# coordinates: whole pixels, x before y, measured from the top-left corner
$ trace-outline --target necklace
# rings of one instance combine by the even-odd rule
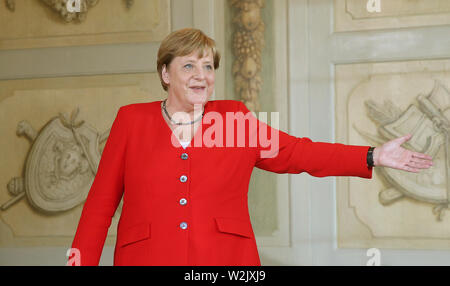
[[[198,121],[202,118],[204,114],[204,109],[203,111],[201,116],[200,116],[196,119],[190,122],[185,123],[183,122],[175,122],[171,117],[168,112],[166,108],[166,100],[167,100],[166,98],[163,102],[162,108],[164,112],[171,122],[172,124],[179,125],[191,125]]]

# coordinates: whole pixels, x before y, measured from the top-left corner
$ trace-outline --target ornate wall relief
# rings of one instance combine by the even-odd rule
[[[392,187],[382,190],[379,195],[380,204],[389,205],[400,199],[409,198],[422,202],[427,202],[433,205],[433,211],[438,221],[442,221],[443,213],[450,207],[450,187],[448,183],[450,168],[448,151],[450,147],[449,135],[450,127],[449,121],[450,93],[446,87],[440,81],[436,81],[433,90],[428,94],[419,94],[416,98],[416,104],[410,104],[406,110],[402,110],[389,100],[380,105],[371,99],[365,102],[370,119],[378,126],[378,137],[367,133],[355,126],[358,133],[375,146],[413,132],[413,137],[405,145],[418,152],[429,154],[434,158],[435,167],[425,170],[418,175],[387,168],[381,168],[380,173],[384,180],[388,181]]]
[[[249,4],[253,3],[254,10],[249,9],[247,12],[253,11],[254,15],[246,20],[257,19],[262,23],[253,31],[258,31],[255,35],[243,28],[242,24],[238,24],[245,15],[243,6],[239,8],[233,5],[231,1],[226,0],[225,19],[226,24],[225,35],[226,49],[222,52],[226,59],[224,67],[226,72],[225,98],[244,101],[249,109],[256,112],[260,111],[269,113],[268,120],[271,125],[270,112],[279,112],[280,117],[279,128],[284,131],[288,131],[287,117],[287,69],[285,27],[287,1],[270,0],[260,1],[236,1],[235,5],[245,3]],[[259,243],[263,248],[267,246],[289,246],[289,195],[288,176],[276,174],[255,168],[250,179],[248,198],[249,208],[253,229]],[[244,31],[243,35],[248,33],[250,38],[246,44],[239,44],[248,49],[248,43],[254,46],[253,50],[258,49],[258,57],[251,52],[249,54],[259,61],[261,70],[257,72],[252,80],[247,79],[241,73],[245,69],[240,69],[245,61],[239,61],[235,49],[238,39],[235,34],[240,31]],[[254,97],[242,95],[249,92],[253,93]],[[242,60],[246,57],[246,51],[242,50]],[[252,24],[247,24],[253,27],[258,26],[256,21]]]
[[[84,201],[92,184],[109,130],[120,106],[132,103],[154,101],[164,97],[157,74],[137,74],[54,78],[23,80],[0,81],[0,135],[3,139],[0,143],[0,157],[2,161],[0,168],[0,247],[43,246],[67,246],[72,242],[81,213]],[[114,241],[121,205],[113,218],[106,244],[111,245]]]
[[[117,43],[161,41],[170,31],[170,0],[141,0],[137,1],[115,0],[80,0],[80,12],[72,12],[67,9],[67,0],[6,0],[6,5],[0,5],[0,49],[13,49],[83,45]]]
[[[69,120],[64,114],[51,118],[38,133],[28,121],[19,121],[17,128],[17,135],[26,137],[31,142],[31,147],[27,157],[23,177],[15,177],[8,182],[7,189],[13,197],[0,207],[3,212],[26,195],[28,201],[37,211],[51,214],[72,209],[82,203],[86,198],[94,178],[96,174],[102,151],[100,147],[104,144],[108,136],[108,131],[101,134],[93,127],[77,119],[80,110],[76,108]]]
[[[450,201],[450,175],[448,129],[450,117],[450,60],[426,61],[338,65],[336,69],[336,112],[337,116],[336,141],[344,142],[355,145],[371,145],[378,146],[389,140],[410,133],[414,134],[411,140],[405,143],[405,147],[433,156],[434,166],[417,174],[379,167],[375,168],[373,180],[367,180],[356,178],[338,178],[338,239],[340,247],[368,247],[430,249],[450,249],[450,215],[448,210]]]
[[[438,25],[446,25],[450,24],[450,1],[444,0],[380,0],[380,12],[370,12],[367,8],[367,0],[335,0],[335,30],[339,32],[344,31],[354,31],[380,29],[389,29]]]
[[[230,5],[234,8],[235,14],[233,21],[235,31],[233,37],[233,52],[235,57],[232,70],[235,86],[235,92],[251,111],[259,111],[260,107],[259,98],[259,94],[262,85],[261,72],[261,55],[264,44],[264,24],[261,17],[261,10],[264,6],[264,0],[229,0]]]
[[[75,6],[75,2],[69,2],[66,0],[53,1],[51,0],[40,0],[46,4],[50,7],[57,13],[61,16],[61,18],[67,22],[71,22],[75,19],[79,21],[83,21],[86,17],[87,13],[89,9],[97,4],[99,0],[79,0]],[[15,11],[15,0],[6,0],[7,7],[12,11]],[[77,12],[68,10],[71,4],[74,9],[80,9]]]

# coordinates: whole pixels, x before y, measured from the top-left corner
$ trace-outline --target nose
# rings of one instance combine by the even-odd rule
[[[195,69],[194,78],[199,79],[204,79],[205,75],[204,71],[202,67],[196,67]]]

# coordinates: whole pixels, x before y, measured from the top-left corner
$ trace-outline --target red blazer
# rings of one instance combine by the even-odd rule
[[[171,142],[171,131],[161,114],[160,101],[147,103],[133,104],[121,107],[114,122],[100,161],[98,170],[84,206],[72,247],[80,249],[81,265],[98,265],[111,219],[123,195],[123,206],[118,226],[113,265],[261,265],[249,215],[247,195],[250,178],[254,167],[278,173],[297,173],[306,172],[313,176],[357,176],[365,178],[372,178],[372,168],[367,168],[366,157],[369,146],[354,146],[332,143],[313,142],[307,138],[298,138],[279,131],[279,154],[272,158],[261,158],[261,144],[249,148],[250,133],[246,127],[246,147],[207,147],[203,141],[201,147],[193,147],[193,142],[185,149],[173,146]],[[206,122],[208,112],[214,111],[226,117],[225,112],[249,111],[240,101],[219,100],[206,103],[202,125],[192,140],[197,140],[207,133],[211,137],[212,122]],[[216,123],[231,128],[225,121]],[[237,124],[233,141],[237,142]],[[262,125],[270,133],[271,126]],[[220,139],[220,131],[214,135]],[[224,131],[223,143],[227,137]]]

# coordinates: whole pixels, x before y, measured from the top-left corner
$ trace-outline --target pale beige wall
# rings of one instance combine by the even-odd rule
[[[403,94],[401,106],[405,107],[415,96],[408,82],[424,82],[423,92],[429,92],[435,77],[448,85],[449,31],[447,9],[436,11],[425,5],[408,8],[402,0],[390,1],[385,15],[368,14],[353,0],[278,0],[266,2],[273,7],[273,14],[266,12],[265,17],[272,17],[273,29],[266,40],[273,43],[273,66],[263,72],[273,73],[272,96],[268,87],[262,95],[264,109],[280,111],[280,128],[300,137],[307,136],[317,141],[332,141],[350,144],[368,144],[352,130],[352,123],[367,123],[364,113],[352,112],[347,122],[348,111],[344,107],[348,99],[358,99],[358,95],[378,99],[377,89],[372,83],[381,79]],[[366,248],[373,246],[380,247],[384,264],[445,264],[450,254],[443,250],[448,240],[448,216],[438,223],[432,213],[430,204],[405,200],[385,211],[376,198],[383,184],[375,174],[375,182],[356,179],[311,178],[307,175],[267,175],[270,184],[260,184],[254,180],[267,174],[256,171],[250,192],[252,214],[262,263],[266,265],[343,265],[363,265],[367,262]],[[80,115],[100,131],[105,130],[118,106],[131,102],[163,98],[155,73],[155,56],[159,41],[136,40],[131,44],[125,30],[121,41],[115,42],[108,36],[100,39],[100,45],[95,44],[95,38],[67,45],[36,48],[36,39],[13,43],[17,45],[29,42],[34,46],[17,49],[9,42],[9,48],[0,50],[0,102],[1,114],[0,135],[6,139],[0,158],[12,161],[0,171],[0,203],[10,198],[5,185],[12,177],[21,176],[30,142],[14,134],[18,121],[27,118],[35,129],[41,128],[49,117],[59,111],[71,112],[75,98],[84,100]],[[171,31],[187,26],[201,28],[216,39],[223,56],[222,67],[217,73],[215,99],[235,98],[230,80],[231,54],[226,0],[171,0],[167,26]],[[59,226],[55,229],[43,229],[48,232],[55,231],[59,235],[45,242],[45,237],[38,238],[40,247],[36,247],[32,237],[19,239],[17,245],[11,244],[14,231],[0,231],[0,240],[10,245],[0,248],[0,264],[65,264],[65,251],[71,238],[66,235],[70,227],[62,226],[58,217],[48,219]],[[25,227],[31,223],[39,225],[46,216],[34,211],[25,198],[0,215],[0,226],[6,229],[24,212],[29,219],[16,234],[33,236],[36,229]],[[382,217],[392,213],[421,213],[420,224],[406,224],[400,219],[401,227],[395,228],[398,217],[387,224]],[[112,247],[106,246],[100,263],[107,265],[112,263]],[[106,99],[114,99],[103,116],[95,115]],[[267,192],[275,192],[276,198],[272,204],[262,203]],[[258,216],[266,207],[277,220],[266,220],[264,215]],[[424,238],[423,222],[432,232],[432,237]],[[73,209],[71,224],[79,214],[79,209]],[[414,251],[419,248],[432,248],[438,251]],[[401,247],[409,248],[400,252],[388,249]],[[375,130],[373,124],[363,127],[368,131]],[[43,106],[45,112],[36,112],[36,106]],[[405,229],[410,232],[393,237]],[[446,6],[446,1],[431,1]],[[360,86],[367,88],[367,92],[361,92]],[[269,188],[259,192],[261,185]],[[372,192],[367,197],[362,192]]]
[[[0,265],[44,265],[64,264],[66,260],[66,250],[71,244],[82,206],[77,205],[61,213],[46,212],[34,206],[28,196],[16,197],[7,191],[6,185],[13,177],[23,177],[27,158],[32,142],[16,134],[19,122],[25,119],[37,133],[41,131],[46,123],[61,112],[69,115],[77,107],[81,108],[77,120],[83,120],[99,134],[107,132],[119,107],[131,103],[158,100],[166,96],[160,85],[156,70],[156,55],[161,39],[171,31],[186,27],[200,28],[215,39],[220,50],[224,52],[224,11],[225,1],[191,0],[155,0],[135,1],[135,5],[128,10],[124,5],[125,1],[120,0],[108,1],[101,0],[97,6],[90,8],[85,21],[66,23],[51,8],[35,0],[29,6],[25,0],[17,0],[15,12],[0,8],[0,18],[3,24],[0,29],[0,114],[2,121],[0,133],[4,139],[0,144],[0,155],[2,162],[0,173],[0,205],[19,197],[15,204],[0,212]],[[118,216],[116,215],[112,223],[103,253],[101,264],[112,265],[112,248]],[[219,99],[225,98],[224,89],[225,70],[223,67],[217,72],[214,98]],[[224,67],[227,56],[223,55],[222,62]],[[71,187],[64,186],[69,192]]]
[[[449,65],[448,59],[425,59],[419,54],[409,61],[393,60],[385,62],[339,64],[335,66],[336,128],[336,137],[350,144],[377,145],[410,132],[414,135],[409,142],[405,144],[407,148],[433,156],[435,165],[431,168],[418,174],[410,174],[378,167],[371,182],[353,179],[338,180],[338,245],[345,248],[360,247],[369,247],[417,249],[448,249],[450,244],[450,223],[445,218],[446,207],[439,213],[440,205],[449,203],[450,195],[447,191],[444,136],[433,126],[432,115],[426,113],[420,101],[420,96],[433,98],[437,97],[445,101],[438,103],[442,116],[446,116],[447,102],[450,98]],[[414,29],[437,25],[448,25],[450,17],[450,1],[405,1],[401,0],[381,1],[381,11],[370,13],[360,1],[347,0],[337,2],[335,6],[335,31],[366,31],[384,29]],[[395,46],[386,40],[381,46],[371,46],[372,52]],[[411,35],[406,43],[412,45],[418,45],[422,40]],[[441,45],[436,37],[435,45]]]
[[[131,103],[158,100],[165,97],[156,72],[156,51],[162,38],[172,30],[172,2],[167,0],[135,1],[135,5],[128,9],[121,0],[101,1],[89,10],[85,21],[66,23],[51,8],[38,1],[17,0],[15,12],[0,8],[0,61],[0,133],[3,139],[0,144],[0,156],[2,163],[0,167],[0,205],[17,197],[7,191],[7,183],[15,177],[29,179],[28,171],[35,167],[27,161],[45,162],[44,168],[52,168],[53,164],[45,158],[52,155],[52,150],[41,148],[43,156],[37,155],[29,156],[30,150],[36,150],[45,145],[46,138],[38,136],[31,141],[17,134],[19,123],[25,119],[34,133],[43,131],[47,123],[62,112],[68,116],[79,106],[77,121],[83,120],[99,135],[107,134],[119,107]],[[5,210],[0,210],[0,265],[49,265],[65,264],[66,250],[70,247],[83,204],[67,205],[63,203],[58,206],[69,208],[62,212],[53,212],[48,204],[39,205],[28,192],[16,202]],[[101,263],[108,265],[112,263],[111,256],[118,216],[116,215],[112,223]],[[78,189],[59,180],[59,187],[69,194],[85,188]],[[80,178],[91,180],[89,173],[84,173]],[[46,190],[37,188],[34,192]],[[179,22],[184,25],[192,24]]]
[[[434,86],[440,86],[438,95],[448,99],[448,61],[450,57],[449,40],[449,1],[426,1],[380,0],[381,8],[380,12],[367,12],[366,1],[352,0],[318,0],[312,1],[290,0],[290,11],[302,11],[304,19],[290,13],[290,69],[292,114],[290,123],[294,130],[306,134],[316,141],[336,142],[355,145],[380,145],[394,134],[398,136],[408,130],[415,134],[412,141],[406,147],[429,152],[434,142],[440,142],[440,151],[436,155],[436,164],[432,170],[415,175],[392,172],[378,168],[371,180],[344,177],[319,179],[307,177],[305,181],[296,176],[291,178],[291,187],[307,194],[292,196],[292,203],[307,210],[294,210],[293,220],[303,221],[306,225],[300,227],[297,237],[306,239],[303,255],[297,254],[303,264],[364,265],[372,258],[367,256],[368,249],[374,247],[381,251],[381,265],[448,265],[450,258],[448,247],[450,238],[448,234],[449,227],[448,210],[444,210],[442,220],[438,220],[438,211],[443,204],[429,199],[438,195],[448,198],[444,176],[446,172],[442,141],[432,139],[425,149],[424,139],[437,131],[431,126],[418,101],[419,94],[428,96],[435,92]],[[387,126],[374,120],[376,112],[379,118],[391,118],[391,125]],[[387,195],[398,196],[398,200],[387,204],[382,201]],[[378,106],[377,112],[366,107],[370,99]],[[414,106],[419,110],[411,119],[407,109]],[[441,104],[445,115],[446,104]],[[299,214],[306,219],[296,219]],[[420,122],[414,120],[422,118]]]
[[[59,47],[79,45],[93,45],[113,43],[123,43],[159,41],[165,36],[170,27],[170,1],[164,0],[158,0],[136,1],[130,8],[126,7],[125,1],[121,0],[99,1],[96,6],[89,7],[85,14],[84,20],[79,20],[74,19],[68,22],[53,8],[41,1],[14,0],[16,10],[0,9],[0,49],[24,49],[44,47]]]
[[[18,123],[26,119],[36,131],[40,131],[49,120],[60,112],[70,114],[76,106],[80,107],[79,120],[83,119],[100,134],[107,130],[120,106],[130,103],[157,100],[165,96],[159,84],[155,70],[158,45],[163,36],[170,31],[186,27],[200,28],[215,39],[222,54],[222,64],[216,75],[215,99],[236,99],[232,90],[226,88],[231,82],[229,64],[231,60],[228,29],[226,12],[229,7],[227,1],[191,0],[157,0],[147,1],[127,10],[120,0],[114,0],[112,12],[106,9],[107,1],[102,1],[88,11],[86,20],[82,23],[65,23],[50,8],[38,2],[26,7],[23,1],[17,1],[16,12],[2,10],[4,22],[15,23],[13,28],[7,25],[1,26],[6,37],[0,38],[0,106],[4,120],[0,130],[7,140],[2,142],[3,157],[9,162],[0,172],[0,183],[4,186],[13,178],[22,176],[31,142],[15,134]],[[65,249],[71,244],[82,204],[60,214],[45,214],[31,205],[26,196],[1,213],[0,252],[0,264],[46,264],[65,263]],[[255,170],[250,189],[250,208],[259,247],[282,246],[288,244],[289,230],[287,187],[287,176],[279,176]],[[281,8],[276,8],[273,1],[268,1],[262,16],[267,24],[264,54],[264,88],[261,94],[263,111],[281,111],[287,108],[285,48],[286,50],[285,27],[274,25],[275,19],[285,19],[285,0]],[[110,265],[117,216],[111,226],[101,263]],[[14,197],[5,188],[0,193],[0,204],[8,201]],[[31,22],[36,21],[36,29],[30,32],[22,23],[25,17]],[[287,131],[287,115],[283,111],[280,116],[281,129]],[[24,259],[27,255],[41,258],[37,260]],[[99,25],[112,20],[114,25]],[[263,263],[271,258],[262,256]],[[276,39],[282,39],[275,48]],[[273,84],[276,79],[280,79],[278,85]],[[122,16],[123,21],[114,21]],[[282,60],[277,64],[273,63],[278,59]]]

